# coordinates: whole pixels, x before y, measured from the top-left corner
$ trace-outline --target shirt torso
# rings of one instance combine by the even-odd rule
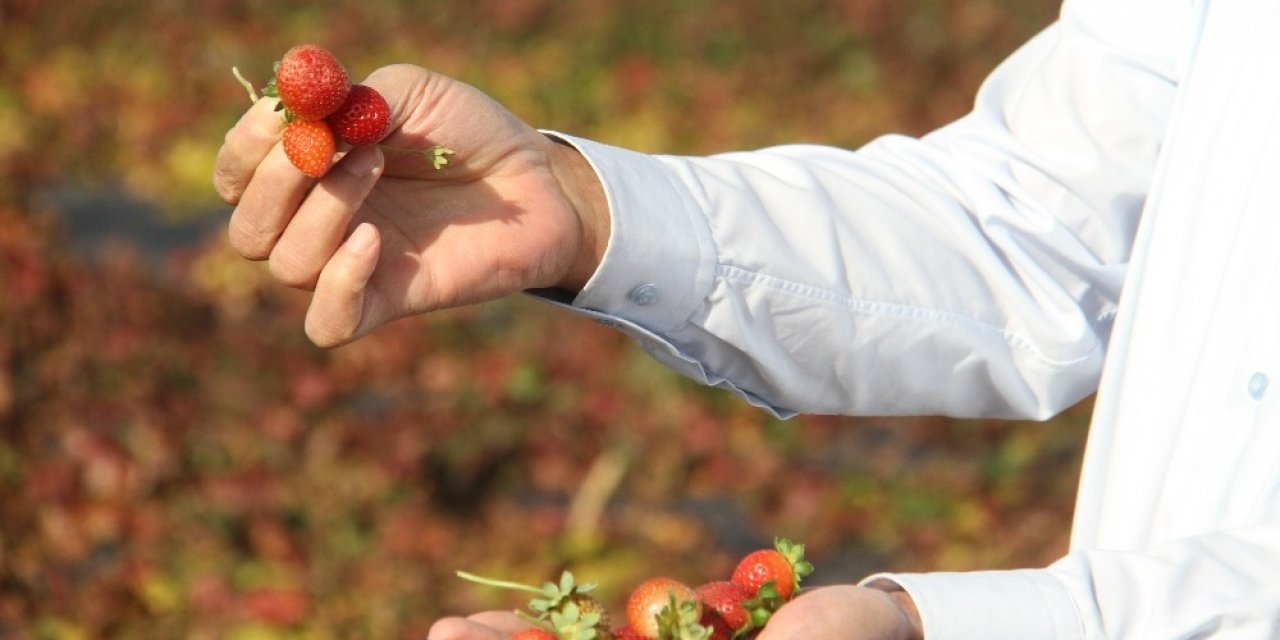
[[[1187,71],[1137,239],[1097,403],[1078,505],[1072,546],[1079,548],[1137,549],[1206,531],[1256,523],[1280,516],[1280,417],[1274,408],[1280,399],[1280,85],[1276,63],[1280,58],[1280,5],[1238,0],[1205,3],[1199,38],[1191,42]]]

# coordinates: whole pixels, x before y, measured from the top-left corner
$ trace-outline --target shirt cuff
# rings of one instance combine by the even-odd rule
[[[1082,624],[1067,590],[1048,572],[1043,570],[1011,570],[955,573],[877,574],[863,580],[860,585],[878,588],[891,588],[896,585],[909,594],[919,611],[926,639],[965,640],[1074,640],[1084,638]]]
[[[711,288],[716,255],[707,221],[691,192],[669,170],[661,158],[550,131],[542,132],[576,148],[588,161],[602,182],[611,216],[611,233],[602,263],[573,302],[574,306],[623,318],[657,333],[668,333],[684,325],[703,303]]]

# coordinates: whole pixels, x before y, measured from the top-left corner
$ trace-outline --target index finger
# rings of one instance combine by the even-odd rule
[[[251,107],[227,133],[214,166],[213,179],[214,187],[221,198],[229,204],[236,204],[253,176],[258,165],[279,139],[284,128],[284,119],[276,109],[278,98],[261,98]]]
[[[530,628],[530,624],[522,621],[510,612],[485,612],[464,618],[458,617],[441,618],[434,623],[428,635],[431,640],[503,640],[520,630]]]

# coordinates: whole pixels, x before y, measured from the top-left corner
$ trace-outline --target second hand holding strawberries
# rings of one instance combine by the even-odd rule
[[[517,615],[536,626],[525,632],[528,638],[564,640],[730,640],[754,638],[764,627],[772,615],[799,593],[801,581],[814,569],[804,558],[804,546],[779,538],[771,549],[761,549],[748,554],[739,561],[730,579],[709,582],[694,588],[669,577],[652,577],[636,585],[627,598],[625,624],[614,628],[599,601],[587,594],[595,588],[595,584],[578,584],[570,572],[563,572],[559,583],[548,582],[540,587],[479,576],[462,571],[456,572],[461,578],[484,585],[538,594],[528,602],[530,613],[518,611]]]

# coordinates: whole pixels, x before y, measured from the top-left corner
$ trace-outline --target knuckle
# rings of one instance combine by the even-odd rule
[[[213,175],[213,185],[216,192],[223,201],[230,205],[235,205],[239,202],[244,190],[243,185],[230,174],[230,170],[223,166],[216,166]]]
[[[341,345],[349,341],[352,337],[351,332],[331,323],[317,318],[309,314],[304,325],[305,332],[309,340],[318,347],[329,348]]]
[[[313,289],[319,271],[300,258],[296,253],[278,245],[269,255],[269,270],[275,279],[286,286],[302,289]]]
[[[275,239],[274,235],[268,235],[252,229],[249,225],[233,220],[228,229],[228,238],[231,245],[236,252],[243,257],[250,260],[265,260],[270,256],[274,247]]]

